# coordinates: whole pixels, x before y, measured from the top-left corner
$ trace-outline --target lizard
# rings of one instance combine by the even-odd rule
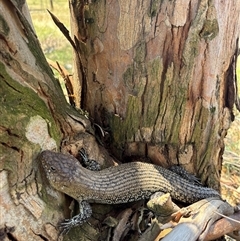
[[[39,156],[43,169],[50,184],[53,188],[70,196],[79,202],[79,214],[62,222],[60,227],[67,233],[71,228],[82,224],[88,220],[92,214],[92,210],[89,203],[116,204],[132,202],[144,199],[149,199],[151,195],[159,191],[169,193],[173,199],[186,203],[193,203],[202,199],[210,197],[215,197],[220,198],[220,194],[214,189],[197,185],[186,179],[174,172],[160,166],[148,163],[138,162],[132,162],[110,167],[99,171],[93,171],[83,167],[77,159],[69,154],[58,153],[48,150],[44,150]]]

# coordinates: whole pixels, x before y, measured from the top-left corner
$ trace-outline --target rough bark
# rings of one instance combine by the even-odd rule
[[[233,70],[237,36],[239,25],[239,1],[197,1],[121,1],[71,1],[73,39],[76,45],[75,72],[75,96],[78,100],[77,105],[86,108],[95,122],[104,128],[108,128],[112,150],[118,157],[135,155],[148,157],[166,166],[170,163],[179,162],[189,170],[201,174],[202,181],[218,188],[218,178],[223,148],[223,139],[231,121],[232,109],[235,99]],[[11,240],[56,240],[58,235],[57,223],[71,214],[68,209],[69,199],[52,189],[42,177],[37,156],[42,149],[55,149],[75,154],[79,148],[84,147],[92,159],[96,159],[102,164],[112,160],[95,140],[90,121],[66,103],[58,82],[54,78],[41,50],[36,36],[30,23],[28,11],[24,1],[10,0],[2,0],[0,7],[0,173],[1,186],[0,193],[0,237]],[[104,213],[118,214],[118,210],[109,206],[95,205],[93,211],[95,215],[92,220],[92,226],[86,223],[80,230],[76,229],[64,240],[95,240],[107,236],[108,228],[99,229],[93,228],[103,221]],[[127,217],[126,211],[121,215]]]
[[[115,154],[121,158],[126,156],[137,155],[150,157],[154,162],[167,166],[171,163],[180,163],[188,170],[201,176],[202,182],[219,189],[219,177],[224,146],[223,139],[233,118],[232,108],[236,98],[234,71],[233,67],[236,60],[236,55],[239,21],[240,1],[234,1],[225,2],[217,0],[181,1],[129,1],[112,1],[70,1],[73,26],[72,30],[78,44],[78,53],[81,53],[84,72],[87,76],[82,79],[84,99],[81,103],[81,107],[88,110],[93,120],[105,129],[110,131],[110,146]],[[82,76],[82,72],[78,71],[77,77]]]

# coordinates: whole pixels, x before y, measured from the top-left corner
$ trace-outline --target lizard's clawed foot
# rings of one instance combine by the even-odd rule
[[[70,219],[66,219],[59,225],[59,229],[60,229],[62,234],[67,234],[71,228],[81,225],[86,222],[91,215],[92,215],[92,211],[91,207],[88,202],[84,201],[80,202],[79,201],[79,205],[80,213],[79,214],[75,216]]]
[[[101,168],[100,164],[96,161],[88,158],[88,157],[85,150],[82,148],[80,151],[79,149],[79,153],[78,153],[82,159],[82,160],[84,167],[90,170],[95,171],[100,171],[101,169]]]
[[[80,215],[77,215],[70,219],[65,219],[61,224],[60,222],[59,229],[60,229],[62,234],[67,234],[70,230],[71,229],[74,227],[76,227],[83,224],[88,219],[82,219],[82,215],[78,214]]]

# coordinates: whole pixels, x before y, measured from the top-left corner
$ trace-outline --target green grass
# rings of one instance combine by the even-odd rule
[[[239,175],[240,169],[240,113],[235,107],[234,109],[235,120],[232,122],[225,139],[225,149],[223,157],[223,166],[221,180],[221,188],[223,197],[229,202],[234,205],[240,203],[240,193],[239,195],[240,179]],[[240,58],[238,58],[236,73],[237,73],[238,91],[238,96],[240,96]]]
[[[72,49],[69,43],[54,23],[51,18],[47,10],[48,9],[63,23],[68,30],[70,30],[69,14],[68,1],[64,0],[53,1],[53,6],[55,7],[51,11],[50,0],[27,0],[27,1],[34,26],[36,32],[44,53],[47,58],[53,61],[57,61],[66,68],[71,71],[72,61]]]

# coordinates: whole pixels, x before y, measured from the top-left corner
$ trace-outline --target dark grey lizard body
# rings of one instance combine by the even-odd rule
[[[134,162],[112,167],[99,171],[91,171],[81,166],[78,160],[72,156],[48,151],[41,152],[40,159],[48,179],[51,185],[58,190],[67,194],[86,206],[86,202],[93,202],[111,204],[125,203],[149,198],[151,194],[160,191],[168,193],[175,199],[187,203],[192,203],[208,197],[219,196],[218,192],[210,188],[199,186],[192,183],[173,172],[160,166],[146,163]]]

